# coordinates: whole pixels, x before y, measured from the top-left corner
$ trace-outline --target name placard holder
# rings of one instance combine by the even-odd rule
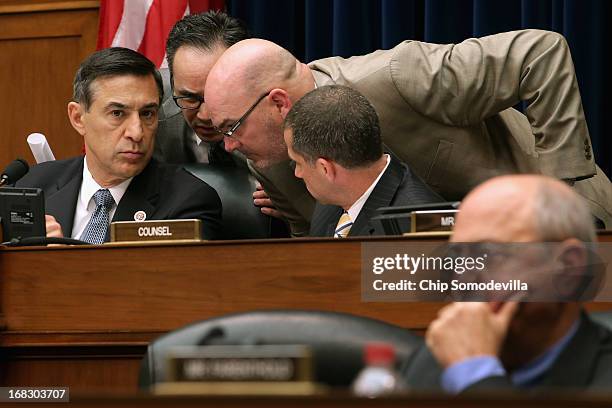
[[[111,242],[134,242],[157,241],[202,241],[201,226],[202,221],[198,219],[188,219],[184,220],[162,220],[140,221],[121,221],[110,223]]]
[[[180,346],[170,349],[167,354],[167,375],[166,382],[156,384],[153,390],[154,394],[163,395],[181,394],[236,395],[314,395],[322,393],[324,389],[313,381],[313,362],[311,350],[305,345],[257,345],[251,346],[229,345],[214,345],[212,346]]]
[[[424,232],[431,232],[452,231],[455,221],[455,217],[459,210],[427,210],[423,211],[413,211],[411,214],[411,233]]]

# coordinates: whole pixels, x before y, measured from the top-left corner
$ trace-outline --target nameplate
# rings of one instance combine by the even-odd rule
[[[268,345],[250,346],[228,345],[218,346],[185,346],[173,348],[168,352],[168,367],[169,381],[180,382],[301,382],[312,380],[312,359],[310,349],[305,346],[279,345]]]
[[[140,221],[121,221],[110,223],[111,233],[111,242],[133,242],[156,241],[183,241],[188,240],[193,241],[197,241],[201,240],[201,220],[197,219],[188,219],[184,220],[162,220]]]
[[[428,210],[424,211],[413,211],[411,214],[411,233],[422,232],[452,231],[455,221],[455,217],[459,210]]]

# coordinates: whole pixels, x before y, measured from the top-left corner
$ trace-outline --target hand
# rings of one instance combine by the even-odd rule
[[[63,237],[63,234],[61,226],[52,215],[45,215],[46,227],[46,236],[49,237],[56,237],[60,238]]]
[[[482,302],[456,302],[441,309],[436,320],[431,323],[426,334],[426,342],[429,348],[442,367],[446,368],[454,364],[476,356],[499,356],[501,346],[504,340],[513,317],[518,308],[518,302],[509,302],[502,304],[495,312],[490,304]]]
[[[268,195],[263,188],[260,183],[257,183],[256,190],[253,194],[253,201],[255,206],[261,207],[261,211],[263,214],[277,218],[283,218],[281,213],[274,206],[271,200]]]

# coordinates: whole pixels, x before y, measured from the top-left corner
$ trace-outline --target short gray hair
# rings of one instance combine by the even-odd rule
[[[553,242],[559,242],[569,238],[575,238],[585,242],[596,242],[596,233],[593,218],[583,198],[573,191],[566,192],[554,187],[550,182],[542,181],[539,186],[534,201],[534,214],[536,222],[535,228],[539,234],[542,241]]]

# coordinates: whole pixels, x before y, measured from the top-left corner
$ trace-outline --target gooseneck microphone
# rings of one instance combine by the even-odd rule
[[[0,187],[9,184],[13,184],[24,176],[29,170],[29,165],[25,160],[21,159],[16,159],[7,166],[3,172],[0,177]]]

